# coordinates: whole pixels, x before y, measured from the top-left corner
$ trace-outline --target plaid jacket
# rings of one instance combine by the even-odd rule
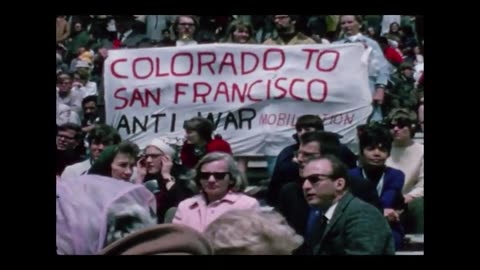
[[[314,255],[394,255],[394,243],[391,231],[387,222],[380,211],[371,205],[355,197],[348,191],[340,200],[326,228],[324,233],[321,237],[319,243],[314,246]]]

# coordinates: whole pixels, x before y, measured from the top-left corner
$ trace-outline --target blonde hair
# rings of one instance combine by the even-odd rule
[[[216,254],[257,255],[289,255],[303,243],[303,237],[297,234],[287,223],[283,216],[274,211],[263,211],[252,209],[246,210],[232,210],[222,215],[211,223],[205,230],[204,235],[211,242]]]
[[[230,187],[232,191],[237,192],[243,192],[246,188],[248,184],[247,180],[240,171],[237,164],[231,155],[227,153],[221,152],[211,152],[204,156],[197,164],[195,168],[195,172],[193,178],[194,178],[194,182],[196,186],[195,190],[201,190],[201,186],[199,176],[203,165],[209,163],[216,161],[223,160],[227,163],[228,172],[230,173],[230,177],[234,184]]]
[[[244,28],[248,30],[249,36],[250,34],[249,39],[247,43],[253,44],[257,43],[254,38],[255,36],[255,32],[253,26],[249,23],[243,20],[238,20],[238,19],[233,21],[228,25],[227,30],[225,36],[221,41],[221,42],[230,43],[235,43],[233,39],[233,34],[237,29]]]

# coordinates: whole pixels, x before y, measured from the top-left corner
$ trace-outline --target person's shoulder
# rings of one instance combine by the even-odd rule
[[[86,160],[81,161],[66,167],[67,168],[76,169],[84,167],[90,165],[90,160],[88,159],[84,159]]]
[[[207,152],[221,151],[226,152],[231,152],[230,144],[222,138],[218,136],[215,136],[207,145]]]
[[[361,169],[360,167],[356,167],[348,170],[348,175],[352,178],[357,178],[354,181],[358,180],[358,177],[362,176],[361,175]]]
[[[379,210],[372,205],[355,196],[353,196],[353,197],[346,208],[346,212],[355,213],[362,213],[362,215],[367,215],[369,216],[374,215],[379,215],[381,214]]]
[[[198,194],[194,196],[186,199],[180,202],[178,208],[182,208],[186,209],[190,208],[196,204],[202,199],[200,194]]]
[[[267,45],[274,45],[278,44],[273,40],[275,39],[269,38],[262,43],[262,44]]]
[[[278,156],[279,159],[284,156],[288,156],[292,154],[298,149],[298,145],[297,144],[293,144],[289,146],[288,146],[281,150]]]
[[[385,174],[398,175],[405,177],[404,176],[406,175],[401,170],[393,168],[394,167],[389,167],[387,166],[385,170]]]
[[[250,196],[243,193],[234,193],[235,196],[237,196],[237,198],[236,202],[238,203],[238,202],[242,204],[242,205],[246,205],[251,206],[259,205],[258,200],[255,198]]]
[[[413,150],[420,152],[423,154],[424,152],[424,145],[420,143],[416,142],[414,142],[411,147],[412,147]]]
[[[315,42],[314,40],[305,34],[301,32],[298,32],[296,36],[297,39],[300,40],[307,40]]]
[[[332,42],[331,44],[337,44],[344,43],[346,39],[347,38],[339,38],[341,39],[337,39],[337,40]]]

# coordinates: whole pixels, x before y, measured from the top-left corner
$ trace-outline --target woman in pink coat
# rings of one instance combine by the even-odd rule
[[[182,224],[189,226],[202,233],[208,225],[222,214],[231,210],[238,209],[254,209],[259,208],[259,204],[256,199],[242,193],[247,186],[247,182],[238,169],[236,163],[230,154],[219,152],[212,152],[203,157],[196,166],[195,171],[194,181],[196,185],[200,190],[200,194],[185,200],[180,203],[173,219],[173,223]]]

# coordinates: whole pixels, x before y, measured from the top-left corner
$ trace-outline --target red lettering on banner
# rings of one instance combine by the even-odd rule
[[[259,63],[259,59],[257,55],[253,53],[249,52],[241,52],[241,74],[244,75],[254,72],[257,68]],[[246,62],[246,56],[249,56],[247,55],[253,56],[255,60],[255,64],[254,64],[252,69],[248,70],[247,71],[245,66]]]
[[[332,70],[336,68],[339,58],[339,52],[334,50],[324,50],[318,55],[317,60],[316,66],[319,71],[327,72],[331,72]],[[322,56],[327,55],[325,54],[330,53],[335,55],[335,58],[331,67],[326,68],[322,68],[320,65],[320,63]]]
[[[271,71],[280,69],[284,65],[285,61],[285,54],[283,50],[281,49],[275,48],[271,48],[273,49],[268,49],[264,52],[263,63],[263,69],[267,71]],[[274,53],[275,52],[280,53],[280,57],[281,61],[279,65],[275,67],[267,67],[268,56],[270,53]],[[278,57],[277,55],[274,59]]]
[[[279,78],[275,81],[275,84],[274,84],[277,89],[282,91],[284,93],[281,95],[273,98],[276,99],[281,99],[285,97],[287,93],[287,89],[282,87],[278,85],[279,81],[283,80],[287,80],[287,78],[283,77]]]
[[[146,107],[145,101],[143,100],[141,95],[137,87],[133,91],[129,106],[132,107],[136,100],[139,100],[141,105],[141,107]]]
[[[314,52],[318,52],[320,50],[316,49],[309,49],[305,48],[301,50],[308,53],[308,56],[305,68],[307,71],[310,67],[311,60]]]
[[[252,89],[255,84],[260,83],[263,81],[261,80],[257,80],[251,84],[248,89],[248,92],[247,97],[252,101],[260,102],[263,100],[259,99],[255,99],[251,97],[251,91]]]
[[[287,114],[285,113],[280,113],[278,117],[277,126],[280,126],[285,125],[285,119],[287,118]]]
[[[217,96],[220,94],[221,94],[225,95],[226,99],[226,102],[230,102],[228,90],[228,88],[225,82],[220,82],[217,88],[214,98],[214,102],[218,101],[217,100]]]
[[[120,59],[114,60],[110,66],[112,75],[117,78],[128,78],[128,76],[124,75],[122,75],[116,72],[115,67],[117,63],[122,62],[127,62],[127,60],[126,58],[122,58]]]
[[[156,72],[155,76],[158,77],[168,76],[171,74],[169,73],[160,73],[161,69],[160,68],[160,58],[156,57]]]
[[[203,82],[197,82],[193,84],[194,91],[193,102],[194,103],[196,103],[197,97],[201,97],[204,104],[205,102],[206,104],[206,95],[207,97],[210,93],[212,89],[212,88],[209,83]],[[205,86],[208,88],[208,92],[204,93],[199,93],[199,86]]]
[[[240,89],[238,85],[239,84],[233,83],[232,86],[232,102],[235,102],[235,98],[236,94],[237,94],[241,103],[244,103],[245,99],[245,96],[248,90],[248,85],[246,84],[244,84],[243,93],[240,93]]]
[[[345,115],[345,119],[344,124],[352,124],[353,122],[354,114],[346,113]]]
[[[188,76],[192,74],[193,68],[193,57],[191,53],[187,52],[180,52],[182,53],[177,53],[172,57],[170,70],[174,76]],[[187,72],[183,73],[179,73],[175,71],[175,66],[176,61],[175,61],[177,57],[181,57],[179,56],[185,56],[189,58],[189,68]]]
[[[145,57],[139,57],[141,58],[136,58],[132,63],[132,68],[133,74],[136,79],[145,79],[149,77],[153,72],[153,62],[151,58]],[[137,62],[141,62],[139,61],[147,61],[149,64],[149,72],[144,76],[139,75],[137,72]]]
[[[318,103],[324,102],[327,96],[328,90],[327,83],[323,80],[318,79],[314,79],[310,81],[309,82],[307,86],[307,94],[310,101],[315,102],[320,102]],[[312,93],[312,85],[314,82],[318,82],[322,84],[323,86],[323,94],[321,98],[319,99],[314,99]]]
[[[221,74],[224,66],[227,65],[231,67],[233,71],[234,74],[237,75],[237,71],[235,66],[233,54],[231,53],[226,53],[220,64],[219,73],[220,74]],[[228,57],[229,61],[227,63],[227,59]]]
[[[202,74],[202,66],[207,66],[210,71],[212,75],[215,75],[214,69],[212,68],[212,64],[214,64],[216,60],[216,56],[215,53],[211,52],[198,52],[198,69],[197,74],[200,75]],[[212,58],[208,61],[204,62],[203,56],[211,56]]]
[[[303,99],[303,98],[296,96],[293,92],[293,85],[297,82],[303,82],[306,80],[300,79],[293,79],[291,83],[290,84],[289,93],[291,97],[297,100],[298,100],[302,101]]]
[[[174,103],[177,104],[178,104],[178,97],[181,95],[185,95],[186,93],[187,92],[181,91],[180,92],[180,87],[187,87],[190,85],[186,83],[176,83],[175,86],[175,96]]]
[[[114,92],[114,98],[118,99],[123,101],[123,105],[119,106],[117,106],[113,109],[118,110],[124,109],[127,105],[128,103],[128,99],[124,97],[118,95],[122,92],[125,92],[127,88],[123,87],[118,89]]]
[[[153,101],[155,105],[160,105],[161,89],[159,88],[156,89],[156,93],[154,95],[153,91],[152,91],[147,88],[145,90],[145,97],[147,106],[151,105],[150,104],[150,100],[154,100]]]

